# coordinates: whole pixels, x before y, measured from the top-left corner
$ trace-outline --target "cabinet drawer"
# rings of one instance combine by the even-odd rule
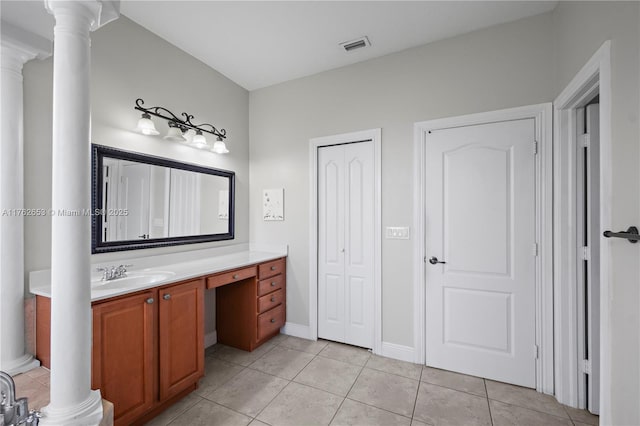
[[[258,336],[258,341],[268,336],[283,326],[285,322],[285,316],[284,305],[280,303],[280,305],[258,316],[258,328],[257,332]]]
[[[256,276],[256,266],[240,269],[235,271],[211,276],[207,278],[207,289],[211,289],[238,281]]]
[[[269,293],[282,288],[284,283],[284,276],[278,275],[258,282],[258,296],[263,296]]]
[[[283,273],[285,272],[286,266],[285,259],[278,259],[273,261],[265,263],[259,265],[259,279],[264,279],[268,277]]]
[[[258,313],[262,313],[269,310],[282,303],[284,298],[283,295],[283,291],[284,290],[280,289],[270,294],[268,294],[258,298]]]

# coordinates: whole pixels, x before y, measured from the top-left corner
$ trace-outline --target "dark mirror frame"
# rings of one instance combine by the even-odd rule
[[[180,245],[210,242],[234,239],[235,205],[235,172],[205,167],[187,163],[183,163],[159,157],[126,151],[96,144],[92,144],[92,213],[92,239],[91,250],[92,254]],[[102,241],[101,225],[102,219],[101,215],[103,194],[102,176],[103,160],[105,156],[111,158],[119,159],[212,175],[229,178],[229,228],[227,233],[149,239],[145,240],[128,240],[108,242]]]

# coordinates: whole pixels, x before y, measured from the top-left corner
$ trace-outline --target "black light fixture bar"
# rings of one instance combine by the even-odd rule
[[[143,99],[137,98],[134,109],[153,116],[167,120],[170,126],[179,128],[180,130],[184,132],[190,129],[197,131],[205,132],[213,135],[221,139],[226,139],[226,129],[218,129],[214,126],[207,123],[199,124],[195,124],[190,120],[194,119],[194,116],[183,112],[182,115],[184,119],[179,118],[169,110],[163,107],[158,106],[145,108]]]

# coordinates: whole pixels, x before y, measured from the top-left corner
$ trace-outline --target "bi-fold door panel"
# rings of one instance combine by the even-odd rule
[[[374,188],[373,145],[372,141],[319,148],[318,156],[318,337],[370,348],[373,343],[373,276],[374,224]]]

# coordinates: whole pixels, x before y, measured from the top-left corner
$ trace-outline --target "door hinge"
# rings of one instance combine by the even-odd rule
[[[587,246],[583,246],[581,249],[581,260],[590,260],[590,248]]]
[[[580,141],[581,147],[587,147],[587,149],[590,145],[590,134],[588,133],[586,133],[581,136],[581,140]]]
[[[539,357],[539,349],[538,345],[534,345],[534,359],[538,359]]]
[[[592,367],[591,360],[584,359],[583,361],[582,359],[582,372],[585,374],[591,374],[592,370]]]
[[[535,257],[537,257],[539,253],[538,247],[538,243],[534,243],[532,247],[532,255]]]
[[[424,256],[423,261],[425,264],[427,261],[427,256]]]
[[[533,154],[536,155],[538,154],[538,141],[534,140],[533,145]]]

